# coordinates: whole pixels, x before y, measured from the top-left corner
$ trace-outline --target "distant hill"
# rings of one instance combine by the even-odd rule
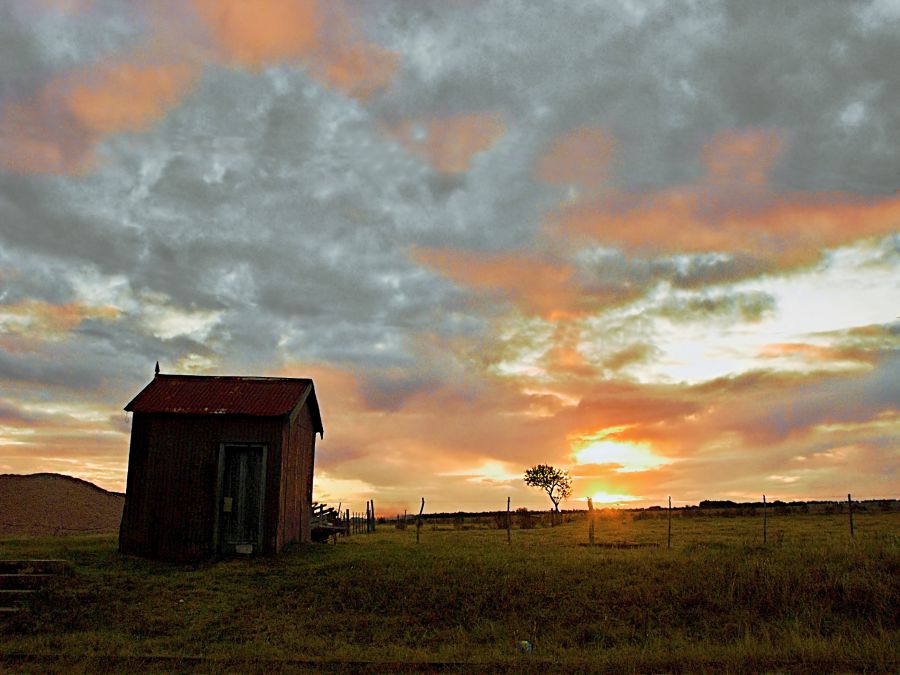
[[[0,537],[24,535],[43,535],[117,532],[120,524],[124,502],[124,494],[105,490],[87,481],[65,475],[52,473],[40,473],[30,475],[0,474]]]

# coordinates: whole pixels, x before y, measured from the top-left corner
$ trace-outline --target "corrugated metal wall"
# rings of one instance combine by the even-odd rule
[[[243,416],[194,415],[134,413],[125,506],[120,534],[121,552],[163,559],[184,560],[208,557],[216,551],[213,536],[219,447],[221,443],[255,443],[268,445],[263,547],[265,553],[278,551],[279,511],[282,475],[280,468],[282,439],[286,418],[270,418]]]
[[[281,518],[279,522],[279,550],[291,542],[310,542],[310,510],[312,495],[312,477],[314,465],[315,431],[309,410],[304,406],[298,413],[295,420],[284,431],[282,475],[281,482]]]

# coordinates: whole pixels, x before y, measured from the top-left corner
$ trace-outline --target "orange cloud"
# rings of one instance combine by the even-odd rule
[[[830,347],[801,343],[774,343],[763,346],[758,355],[763,358],[770,358],[795,357],[805,361],[814,362],[855,361],[870,363],[875,359],[876,354],[854,347]]]
[[[595,378],[598,374],[597,370],[593,365],[589,364],[579,349],[579,342],[581,338],[581,328],[578,323],[572,320],[576,315],[561,315],[557,314],[549,316],[554,322],[554,331],[549,341],[551,346],[543,356],[540,362],[541,366],[551,378],[558,379],[562,377],[567,379],[578,378]]]
[[[549,371],[555,373],[566,372],[575,375],[591,376],[596,375],[596,369],[588,364],[584,357],[578,349],[565,341],[559,341],[548,351],[543,360]]]
[[[37,353],[40,348],[36,341],[21,334],[13,334],[12,332],[4,333],[0,332],[0,351],[9,354],[28,354]]]
[[[402,146],[410,152],[420,155],[436,170],[445,173],[459,173],[467,171],[470,167],[472,158],[478,153],[490,148],[506,131],[506,127],[499,115],[490,113],[471,113],[416,120],[406,120],[390,129],[390,133],[395,136]]]
[[[684,460],[675,466],[646,473],[640,485],[630,485],[631,494],[650,494],[664,483],[666,473],[682,472],[686,482],[709,492],[706,483],[724,491],[730,479],[721,473],[727,464],[736,482],[749,483],[771,473],[777,466],[780,472],[789,466],[789,461],[806,447],[817,453],[833,444],[884,436],[887,427],[897,428],[896,407],[886,402],[879,390],[878,375],[855,374],[780,374],[761,372],[735,378],[727,378],[696,386],[670,385],[631,385],[613,382],[600,382],[583,391],[584,397],[577,407],[561,414],[571,435],[587,435],[615,427],[614,441],[647,446],[664,458]],[[832,405],[839,392],[855,392],[842,407]]]
[[[124,491],[127,470],[128,436],[101,422],[91,424],[79,423],[66,415],[33,422],[20,433],[4,433],[0,439],[0,473],[21,473],[54,472],[77,476],[111,490]]]
[[[119,316],[119,310],[113,307],[92,307],[76,302],[57,305],[35,300],[28,300],[13,304],[0,305],[0,334],[5,336],[26,335],[30,338],[55,339],[74,329],[84,321],[90,319],[112,320]],[[10,346],[16,346],[13,340]]]
[[[113,133],[123,131],[140,131],[147,128],[180,100],[193,83],[197,72],[187,64],[155,65],[148,66],[123,63],[102,66],[73,86],[66,86],[62,97],[66,108],[77,122],[89,131],[99,133]]]
[[[781,265],[803,264],[816,258],[822,249],[846,244],[859,239],[886,234],[900,228],[900,196],[866,197],[845,193],[776,192],[766,184],[766,177],[782,146],[776,135],[759,132],[722,134],[706,145],[702,153],[708,176],[699,183],[646,192],[621,192],[566,207],[547,226],[567,232],[590,236],[606,244],[628,249],[670,252],[738,252],[759,257]]]
[[[618,304],[635,297],[644,290],[638,285],[598,284],[575,266],[558,260],[545,253],[522,251],[507,253],[491,253],[479,251],[445,248],[413,247],[411,257],[419,263],[435,270],[455,283],[491,293],[512,303],[527,314],[536,315],[556,323],[574,320],[600,308]],[[560,364],[567,363],[569,367],[577,365],[571,352],[566,352],[571,346],[574,333],[568,330],[566,339],[557,345],[564,349],[554,354]],[[556,336],[564,335],[558,325]]]
[[[757,185],[764,185],[776,159],[784,149],[784,142],[775,132],[750,129],[723,132],[717,135],[704,146],[701,154],[708,178],[715,182],[732,182]]]
[[[582,127],[572,131],[556,140],[546,155],[540,160],[537,171],[538,176],[546,182],[558,184],[577,184],[587,188],[596,187],[609,179],[609,166],[615,146],[614,139],[610,133],[603,129],[588,127]]]
[[[477,387],[460,389],[457,381],[435,381],[410,393],[399,408],[388,412],[376,404],[379,397],[363,396],[361,392],[376,373],[363,373],[315,364],[287,366],[277,374],[314,378],[326,430],[322,450],[317,453],[317,465],[331,476],[349,480],[356,479],[378,486],[381,501],[390,501],[390,491],[395,490],[407,496],[431,488],[434,496],[438,491],[431,482],[456,482],[465,487],[464,478],[440,479],[441,474],[484,464],[484,459],[536,463],[545,450],[565,435],[551,419],[521,413],[532,409],[534,397],[519,393],[513,385],[494,379],[479,379]],[[444,424],[447,419],[467,420],[465,424]],[[511,414],[516,416],[516,424],[510,424]],[[559,456],[559,449],[554,449],[553,459]]]
[[[797,496],[833,495],[852,466],[861,493],[882,487],[892,448],[879,449],[879,440],[897,433],[896,405],[856,387],[860,377],[759,373],[694,386],[637,384],[593,379],[580,380],[567,397],[554,396],[552,389],[529,394],[521,381],[490,376],[470,361],[459,378],[442,376],[412,390],[400,406],[389,411],[363,392],[380,373],[316,364],[292,364],[275,374],[314,378],[326,428],[325,440],[317,447],[317,476],[328,475],[329,499],[354,509],[371,496],[383,507],[412,508],[424,494],[430,510],[481,510],[512,497],[514,504],[545,508],[540,497],[517,479],[491,476],[491,467],[513,476],[536,462],[569,466],[578,447],[572,440],[601,435],[616,445],[597,448],[599,463],[576,471],[576,494],[582,496],[596,490],[654,498],[671,494],[687,499],[714,498],[731,489],[761,490],[768,475],[798,476],[792,488]],[[97,480],[107,487],[122,490],[127,449],[127,425],[116,412],[45,404],[44,387],[35,384],[38,404],[16,406],[16,402],[0,400],[0,444],[7,471],[59,470]],[[638,461],[647,452],[671,464],[643,470]],[[839,449],[854,446],[870,448],[871,456],[865,463]],[[849,383],[856,396],[841,395],[842,407],[822,405]],[[808,477],[796,470],[804,465],[820,467]],[[616,467],[631,460],[633,472],[620,474]],[[615,458],[634,446],[637,456]],[[827,453],[829,473],[820,472]],[[457,355],[443,353],[444,364]]]
[[[319,36],[324,18],[316,0],[255,0],[251,3],[244,0],[191,0],[196,12],[205,22],[220,47],[233,59],[245,65],[258,68],[267,63],[303,57],[313,53],[319,42]]]
[[[150,45],[167,45],[166,54],[175,50],[180,60],[174,63],[150,64],[134,61],[111,62],[55,77],[28,98],[8,102],[0,112],[0,166],[23,173],[83,173],[95,168],[94,146],[106,135],[127,131],[144,131],[179,102],[192,86],[198,74],[198,37],[185,29],[184,13],[155,5],[147,10],[154,19]],[[191,6],[214,42],[214,57],[257,69],[267,64],[296,60],[306,64],[312,76],[347,95],[363,99],[388,86],[397,67],[397,54],[366,41],[356,25],[356,16],[351,4],[337,0],[191,0]],[[57,10],[76,11],[88,3],[51,0]]]
[[[472,251],[420,247],[412,250],[412,257],[420,263],[435,269],[453,281],[477,288],[495,292],[520,305],[527,311],[551,318],[558,318],[579,313],[586,300],[574,279],[574,270],[570,266],[543,261],[527,253],[513,253],[495,254]]]
[[[208,28],[215,43],[227,59],[251,68],[260,68],[271,63],[298,61],[306,63],[314,77],[350,96],[365,98],[389,85],[397,66],[397,54],[366,41],[356,25],[356,14],[349,3],[333,0],[254,0],[191,0],[196,13]]]
[[[105,134],[146,129],[179,101],[192,84],[196,74],[194,69],[186,64],[148,65],[129,63],[113,63],[88,71],[80,71],[52,79],[31,99],[7,105],[0,117],[0,163],[12,170],[28,173],[80,173],[94,167],[93,147]]]
[[[633,297],[641,289],[625,287],[592,287],[573,266],[528,252],[503,253],[499,254],[467,250],[414,247],[410,255],[419,263],[431,268],[456,283],[486,294],[492,299],[506,300],[527,315],[537,315],[552,324],[552,332],[538,348],[544,350],[539,359],[526,367],[538,369],[551,379],[588,380],[597,375],[597,368],[586,360],[579,347],[583,329],[578,320],[599,307],[612,305]],[[481,355],[496,362],[506,361],[505,354],[516,361],[516,346],[508,341],[500,341]],[[619,360],[602,366],[615,369],[645,357],[650,348],[621,354]],[[530,351],[535,345],[518,345]]]
[[[362,481],[379,503],[412,507],[421,495],[428,495],[429,509],[490,508],[492,490],[517,502],[540,506],[539,496],[531,494],[517,479],[478,482],[485,466],[500,466],[511,475],[537,462],[569,466],[578,447],[572,440],[599,435],[615,444],[598,450],[622,454],[622,459],[577,469],[576,495],[584,495],[599,484],[607,492],[655,497],[676,493],[682,498],[713,498],[728,489],[759,489],[766,476],[788,472],[797,453],[813,455],[825,446],[864,443],[885,431],[883,427],[845,425],[818,430],[831,413],[820,406],[817,398],[839,380],[832,376],[775,375],[767,372],[695,386],[636,384],[593,379],[581,380],[572,392],[577,403],[549,406],[536,415],[535,399],[555,398],[549,393],[529,394],[514,380],[475,373],[477,387],[459,389],[456,377],[434,382],[411,393],[400,407],[387,412],[360,394],[370,374],[330,367],[292,366],[281,374],[314,377],[326,424],[326,438],[317,454],[317,469],[345,482]],[[867,420],[877,413],[878,402],[864,403],[841,413],[847,420]],[[816,487],[801,476],[794,487],[802,493]],[[330,498],[362,502],[364,495],[334,494]],[[617,470],[624,462],[634,465],[624,474]],[[445,424],[447,420],[465,420],[465,424]],[[651,468],[648,459],[666,464]],[[896,416],[884,422],[896,425]],[[831,481],[844,480],[836,473]]]
[[[0,166],[22,173],[82,173],[93,164],[92,148],[95,137],[56,107],[45,92],[34,100],[11,104],[4,108],[0,117]]]
[[[332,87],[352,97],[366,99],[376,91],[386,89],[392,80],[399,59],[396,53],[369,45],[357,45],[343,49],[331,60],[326,62],[320,72],[320,78]]]

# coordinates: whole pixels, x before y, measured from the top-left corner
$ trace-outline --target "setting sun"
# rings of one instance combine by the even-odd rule
[[[617,464],[616,472],[633,472],[649,470],[670,463],[671,460],[660,457],[654,453],[650,445],[611,440],[607,440],[609,436],[622,430],[622,427],[606,430],[594,435],[583,437],[576,444],[573,453],[576,463],[580,465],[593,464]]]

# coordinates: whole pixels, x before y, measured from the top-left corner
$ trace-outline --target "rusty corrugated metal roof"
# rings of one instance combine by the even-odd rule
[[[125,411],[140,412],[226,415],[231,414],[258,416],[278,416],[290,413],[299,404],[305,402],[309,407],[317,433],[324,434],[312,379],[302,378],[284,378],[229,376],[198,376],[158,374],[134,399],[125,406]]]

